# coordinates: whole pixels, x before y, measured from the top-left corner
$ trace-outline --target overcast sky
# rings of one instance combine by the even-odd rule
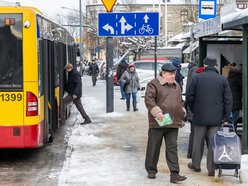
[[[79,0],[41,0],[6,0],[4,1],[16,2],[20,2],[22,6],[32,6],[37,8],[48,15],[48,16],[52,18],[55,17],[56,14],[66,14],[67,11],[66,10],[61,8],[62,6],[74,9],[79,9]],[[86,0],[82,0],[82,4],[84,1]]]
[[[67,12],[66,10],[61,8],[62,6],[74,9],[79,9],[79,0],[4,0],[2,1],[16,2],[20,2],[22,6],[33,6],[39,9],[43,12],[47,14],[49,17],[53,18],[57,15],[55,14],[66,14]],[[159,0],[138,0],[135,2],[140,3],[150,3],[152,4],[153,2],[158,4],[159,2]],[[82,6],[85,4],[86,0],[82,0]],[[117,0],[117,4],[119,2],[121,3],[122,1],[121,0]],[[98,3],[101,3],[101,0],[98,0]],[[180,0],[172,0],[175,1],[175,2]],[[162,0],[161,1],[162,3]]]

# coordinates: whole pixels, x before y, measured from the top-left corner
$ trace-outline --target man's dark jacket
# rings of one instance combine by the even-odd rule
[[[198,74],[193,78],[187,93],[186,98],[188,102],[190,108],[193,112],[193,118],[192,123],[195,125],[200,125],[205,126],[207,125],[220,126],[223,120],[229,120],[230,115],[232,107],[232,96],[229,84],[226,78],[219,74],[217,70],[213,67],[207,67],[203,73]]]
[[[237,110],[241,110],[242,108],[242,73],[239,71],[237,72],[233,70],[230,70],[227,79],[228,81],[232,92],[233,100],[233,105],[232,109],[233,111]]]
[[[129,65],[125,62],[121,62],[118,66],[117,69],[116,74],[117,72],[116,76],[117,74],[117,80],[119,81],[122,75],[127,69]]]
[[[70,96],[76,95],[78,98],[82,96],[82,83],[81,76],[79,72],[76,70],[75,69],[71,70],[68,74],[68,80],[66,86],[66,90]]]
[[[99,72],[99,68],[97,64],[96,63],[92,63],[90,67],[89,68],[89,69],[92,75],[93,74],[94,76],[94,74],[98,74]]]

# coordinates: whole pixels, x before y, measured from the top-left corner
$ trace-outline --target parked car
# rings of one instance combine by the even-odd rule
[[[113,82],[115,86],[118,86],[118,83],[116,70],[114,70],[113,73]]]
[[[135,61],[134,64],[136,69],[136,73],[137,72],[141,82],[142,81],[144,80],[142,79],[147,79],[145,78],[153,76],[154,78],[155,76],[155,67],[154,62],[155,64],[154,60],[142,60],[140,61]],[[168,61],[157,61],[157,73],[158,75],[160,71],[163,64],[170,62]]]
[[[146,78],[152,76],[154,77],[155,73],[154,60],[150,59],[152,60],[146,60],[134,61],[133,64],[135,65],[136,71],[137,72],[140,79],[140,81],[141,81]],[[167,61],[157,61],[157,75],[161,69],[161,66],[165,63],[169,61]],[[114,77],[114,85],[118,85],[117,78],[115,70],[113,75]]]
[[[104,61],[98,61],[98,64],[97,62],[99,69],[99,79],[100,79],[104,80],[106,77],[106,62]]]
[[[181,71],[180,71],[183,76],[184,76],[183,83],[183,90],[182,92],[183,96],[183,100],[185,100],[185,96],[186,88],[187,81],[188,67],[188,63],[183,63],[181,64],[182,68],[181,66]],[[140,81],[140,89],[141,87],[140,91],[141,97],[144,97],[145,95],[146,87],[149,81],[152,81],[150,80],[154,79],[154,74],[153,76],[149,76],[141,80]]]

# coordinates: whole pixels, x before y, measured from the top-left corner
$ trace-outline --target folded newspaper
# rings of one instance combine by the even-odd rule
[[[158,120],[156,117],[155,119],[160,127],[161,127],[172,124],[173,122],[169,114],[170,113],[167,113],[163,115],[163,117],[164,115],[163,120]]]

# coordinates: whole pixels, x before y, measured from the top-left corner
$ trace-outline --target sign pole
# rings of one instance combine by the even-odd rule
[[[113,64],[113,37],[107,37],[106,42],[107,45],[106,50],[107,53],[106,58],[107,78],[106,76],[106,97],[107,113],[115,111],[114,110],[113,106],[114,104],[113,99],[114,101],[113,86],[113,72],[112,68]]]
[[[158,12],[148,13],[149,12],[140,13],[142,12],[136,13],[111,13],[116,0],[102,0],[103,3],[108,13],[98,13],[98,37],[107,37],[106,42],[106,63],[107,69],[106,76],[106,103],[107,113],[113,112],[114,108],[114,104],[113,99],[114,99],[113,82],[113,38],[115,36],[155,36],[159,35],[159,16]],[[156,77],[157,70],[155,70],[155,75]],[[157,66],[155,63],[155,69]],[[155,56],[157,53],[155,51]],[[157,38],[154,39],[157,40]]]
[[[82,77],[83,73],[82,75],[82,69],[83,55],[84,55],[83,52],[82,37],[82,4],[81,0],[79,0],[79,13],[80,27],[80,32],[79,30],[80,34],[80,41],[79,45],[80,53],[80,63],[79,61],[80,67],[80,73]]]
[[[154,68],[155,72],[154,76],[155,74],[155,79],[157,76],[157,36],[155,36],[155,47],[154,54],[155,64],[154,62],[155,67]]]
[[[106,42],[106,66],[107,70],[106,75],[106,112],[109,113],[114,111],[114,101],[113,80],[113,68],[112,70],[113,64],[113,37],[107,37]],[[113,7],[116,2],[116,0],[102,0],[103,3],[108,13],[111,12],[112,12]]]

